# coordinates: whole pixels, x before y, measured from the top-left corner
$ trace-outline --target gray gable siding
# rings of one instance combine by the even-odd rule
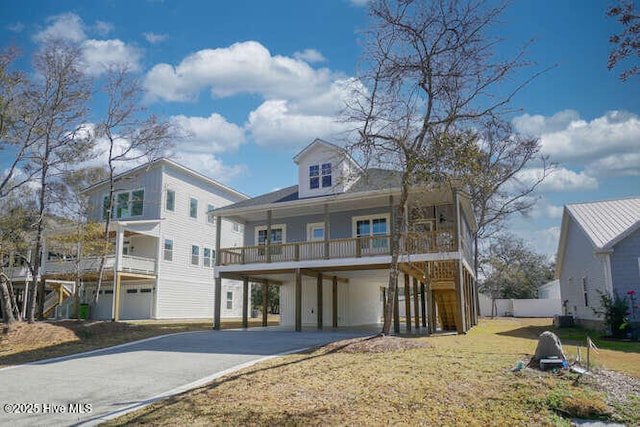
[[[599,306],[601,292],[605,290],[605,281],[603,263],[594,256],[594,249],[591,242],[572,219],[568,226],[564,262],[559,276],[561,287],[562,300],[568,300],[567,307],[570,314],[582,319],[598,319],[594,314],[592,308]],[[582,284],[583,277],[587,282],[587,295],[589,306],[585,305]]]
[[[390,212],[389,207],[382,207],[330,213],[329,220],[330,229],[329,234],[329,239],[334,239],[349,238],[353,237],[352,224],[352,218],[355,216],[363,216],[379,214],[386,214]],[[324,218],[323,205],[319,204],[318,209],[319,213],[312,215],[298,216],[286,218],[277,218],[272,220],[272,224],[286,224],[286,242],[300,242],[307,241],[307,224],[314,223],[324,222]],[[265,221],[250,222],[245,225],[244,246],[255,246],[255,231],[256,227],[267,226],[266,216],[265,212]]]
[[[636,294],[640,296],[640,229],[636,231],[615,245],[611,263],[613,286],[620,296],[626,295],[629,290],[635,290]]]

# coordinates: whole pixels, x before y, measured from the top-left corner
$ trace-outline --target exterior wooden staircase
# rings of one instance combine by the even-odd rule
[[[51,287],[53,290],[45,299],[43,316],[46,318],[53,314],[56,308],[61,305],[64,301],[73,295],[75,290],[75,284],[52,282],[47,282],[47,286]]]

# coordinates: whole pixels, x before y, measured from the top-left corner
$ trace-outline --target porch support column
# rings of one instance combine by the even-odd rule
[[[333,328],[338,328],[338,283],[337,276],[333,276],[332,289],[332,324]]]
[[[325,203],[324,206],[324,258],[329,260],[330,256],[329,233],[329,207],[327,203]]]
[[[426,303],[425,286],[423,282],[421,282],[420,285],[420,297],[421,301],[422,323],[422,327],[426,328],[427,329],[427,333],[430,334],[431,332],[429,328],[428,329],[427,326],[427,320]]]
[[[214,321],[213,330],[221,330],[221,284],[222,278],[219,276],[215,276],[214,299]]]
[[[117,322],[119,321],[119,317],[120,295],[121,281],[121,277],[120,273],[116,271],[114,275],[114,282],[113,305],[113,316],[112,321]]]
[[[302,275],[300,269],[296,269],[295,272],[295,332],[301,332],[302,314],[302,309],[301,305],[302,301]]]
[[[415,324],[415,328],[418,329],[420,326],[420,315],[419,304],[418,285],[418,281],[414,276],[413,281],[413,296]]]
[[[120,289],[120,282],[121,280],[119,272],[121,271],[122,261],[122,256],[124,237],[124,229],[119,225],[117,225],[116,236],[115,254],[114,277],[113,287],[112,316],[112,321],[119,321],[119,311]]]
[[[249,281],[248,277],[243,277],[243,284],[242,307],[242,328],[248,328],[248,299],[249,301],[248,295]]]
[[[427,302],[429,309],[428,318],[430,333],[435,333],[437,325],[437,304],[434,296],[434,292],[431,288],[430,282],[427,286]]]
[[[323,329],[323,276],[320,272],[317,277],[317,329]]]
[[[266,246],[267,262],[270,263],[271,261],[271,252],[270,248],[271,244],[271,235],[272,211],[268,209],[267,214],[267,227]]]
[[[220,330],[221,326],[221,284],[222,279],[220,275],[218,267],[220,266],[221,262],[220,245],[221,247],[221,224],[222,218],[219,214],[216,218],[216,225],[215,248],[216,248],[215,257],[214,282],[214,321],[213,330]]]
[[[464,286],[464,280],[462,272],[462,264],[459,260],[457,263],[458,265],[454,267],[454,281],[456,293],[456,329],[458,333],[465,333],[467,329],[466,328],[466,317],[464,311],[465,307]]]
[[[268,326],[268,309],[269,301],[268,297],[269,287],[269,282],[265,280],[263,283],[262,307],[262,326],[264,327]]]
[[[397,287],[398,283],[397,276],[396,278],[396,284],[394,296],[394,307],[393,311],[394,323],[394,331],[397,335],[398,334],[400,333],[400,329],[399,308],[399,304],[398,291]]]
[[[412,321],[411,308],[410,283],[410,279],[409,275],[405,273],[404,276],[404,285],[405,307],[405,318],[406,328],[407,332],[411,331],[412,327]]]

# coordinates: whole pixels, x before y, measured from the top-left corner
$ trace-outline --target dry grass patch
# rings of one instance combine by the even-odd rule
[[[634,423],[634,416],[640,409],[640,402],[625,395],[626,412],[615,405],[605,390],[597,389],[583,378],[568,374],[556,375],[529,369],[519,372],[512,371],[518,360],[526,360],[535,350],[537,337],[519,337],[504,333],[521,327],[531,320],[484,320],[466,336],[452,336],[413,338],[386,337],[343,341],[310,351],[274,359],[216,380],[209,385],[158,403],[109,423],[113,425],[145,424],[154,425],[207,425],[214,424],[237,425],[373,425],[389,424],[410,425],[569,425],[568,417],[581,416]],[[640,363],[639,354],[632,354],[628,362]]]

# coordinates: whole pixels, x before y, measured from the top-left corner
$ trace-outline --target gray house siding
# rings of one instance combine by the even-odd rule
[[[599,320],[592,310],[600,307],[600,292],[605,291],[605,280],[602,260],[595,257],[592,244],[580,228],[571,220],[568,226],[564,261],[562,270],[559,278],[562,291],[562,299],[567,301],[568,313],[581,320]],[[585,299],[585,290],[582,285],[584,280],[586,291],[586,302]]]
[[[628,291],[633,290],[640,296],[640,230],[638,230],[616,244],[612,256],[612,279],[614,288],[620,296],[626,295]]]

